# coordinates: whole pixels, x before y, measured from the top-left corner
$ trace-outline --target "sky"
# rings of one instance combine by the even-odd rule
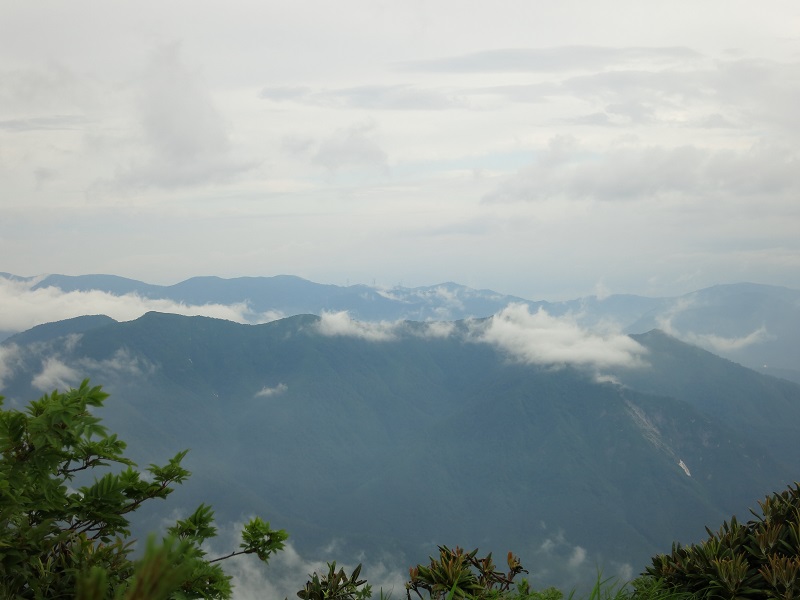
[[[531,299],[560,300],[598,293],[676,295],[716,284],[746,281],[800,288],[800,4],[794,0],[757,3],[731,0],[687,1],[392,1],[127,2],[47,1],[0,3],[0,271],[18,275],[110,273],[158,284],[172,284],[196,275],[247,276],[297,275],[320,283],[420,286],[450,281]]]

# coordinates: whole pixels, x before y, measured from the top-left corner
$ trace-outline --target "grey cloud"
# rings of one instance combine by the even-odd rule
[[[311,88],[304,86],[269,86],[262,88],[259,94],[259,98],[277,101],[286,101],[301,100],[308,97],[313,94]]]
[[[739,196],[794,193],[800,190],[800,158],[791,148],[766,144],[757,144],[747,151],[713,150],[692,146],[669,148],[655,146],[615,148],[602,152],[591,152],[576,145],[565,147],[564,137],[555,137],[532,165],[520,171],[484,197],[485,202],[537,201],[557,197],[577,199],[618,200],[640,199],[665,194],[681,194],[701,197],[708,194]]]
[[[323,140],[312,159],[314,164],[333,170],[344,167],[357,167],[361,166],[374,167],[382,167],[387,165],[387,154],[380,146],[377,139],[377,126],[372,123],[360,123],[337,131]]]
[[[119,171],[111,185],[124,188],[173,187],[226,182],[256,166],[256,162],[235,156],[226,123],[214,104],[211,97],[198,80],[181,62],[179,45],[173,44],[158,50],[148,66],[143,78],[139,105],[141,128],[148,155]]]
[[[319,91],[315,92],[306,87],[269,87],[262,89],[259,97],[275,101],[292,101],[321,106],[346,109],[395,110],[441,110],[465,105],[465,101],[461,98],[435,90],[424,89],[408,85],[369,85]]]
[[[52,61],[47,64],[33,68],[0,71],[0,105],[6,113],[11,112],[19,114],[63,112],[62,111],[86,106],[95,90],[93,82],[81,77],[62,64]]]
[[[697,120],[694,124],[696,127],[707,128],[717,128],[730,129],[735,127],[735,124],[719,113],[714,113]]]
[[[51,169],[43,167],[39,167],[34,169],[33,174],[34,178],[37,188],[40,188],[44,185],[52,181],[57,178],[57,172]]]
[[[315,146],[314,138],[302,136],[285,136],[282,140],[281,145],[284,150],[293,155],[305,155],[311,152]]]
[[[48,392],[54,389],[65,389],[76,386],[80,381],[80,376],[76,370],[62,362],[58,358],[50,357],[43,362],[42,369],[32,380],[31,385],[35,388],[43,392]]]
[[[800,86],[800,63],[780,63],[774,61],[741,59],[685,66],[660,68],[656,63],[644,67],[615,69],[578,75],[552,81],[490,87],[474,90],[476,94],[494,94],[513,102],[538,103],[562,97],[569,97],[596,104],[611,116],[618,107],[639,105],[648,109],[651,119],[683,125],[707,127],[729,126],[733,123],[742,123],[753,129],[768,124],[782,134],[800,127],[796,118],[797,91]],[[688,111],[707,113],[706,117],[682,121],[672,114],[683,115]]]
[[[87,123],[87,119],[83,116],[79,115],[55,115],[51,116],[5,120],[0,121],[0,130],[15,132],[38,130],[71,130],[80,129]]]
[[[490,50],[463,55],[437,59],[411,62],[400,65],[403,70],[419,71],[465,73],[498,72],[554,72],[578,69],[599,69],[615,65],[631,64],[640,61],[658,64],[692,61],[702,57],[699,53],[685,47],[662,47],[658,48],[626,47],[621,48],[597,46],[580,46],[576,45],[548,48],[527,48]]]

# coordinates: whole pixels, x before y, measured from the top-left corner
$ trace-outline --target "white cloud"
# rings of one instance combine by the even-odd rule
[[[448,338],[455,330],[455,323],[444,321],[436,321],[434,322],[426,323],[424,330],[423,329],[425,337],[436,338]]]
[[[396,331],[399,324],[384,321],[378,322],[362,322],[353,320],[347,311],[338,312],[323,312],[317,325],[318,332],[327,336],[341,336],[354,337],[372,341],[390,341],[396,339]]]
[[[96,360],[85,358],[81,359],[76,366],[81,368],[98,372],[106,376],[112,373],[136,376],[148,375],[153,373],[156,369],[155,365],[143,357],[134,355],[126,348],[118,348],[110,358],[102,360]]]
[[[56,358],[50,357],[45,360],[43,364],[42,369],[32,380],[31,385],[40,391],[47,392],[57,389],[65,389],[73,387],[81,381],[79,373]]]
[[[587,553],[585,549],[580,546],[575,546],[571,555],[568,561],[569,567],[574,568],[579,567],[585,561]]]
[[[726,337],[713,334],[699,334],[691,332],[681,334],[679,337],[685,341],[711,350],[716,353],[726,353],[740,350],[752,345],[775,339],[775,336],[771,334],[763,326],[744,336],[736,337]]]
[[[643,365],[643,356],[646,350],[631,338],[622,334],[605,333],[599,334],[583,329],[570,316],[557,318],[550,315],[541,308],[533,315],[526,304],[512,304],[486,322],[480,325],[477,334],[479,340],[494,345],[520,362],[541,365],[570,365],[596,367],[622,366],[631,367]]]
[[[11,344],[4,346],[0,346],[0,391],[4,386],[5,380],[12,376],[15,369],[19,361],[19,349],[15,344]]]
[[[667,311],[658,317],[657,322],[658,328],[673,337],[708,350],[718,354],[725,354],[737,351],[747,347],[775,339],[774,335],[768,332],[764,325],[745,335],[734,337],[727,337],[711,333],[700,333],[692,331],[681,331],[673,324],[673,320],[683,312],[697,305],[696,301],[692,296],[677,299]]]
[[[278,385],[270,387],[271,386],[265,386],[259,391],[255,395],[255,397],[268,397],[280,395],[284,394],[288,390],[288,386],[283,383],[279,383]]]
[[[0,277],[0,305],[3,309],[0,313],[0,331],[23,331],[36,325],[91,314],[103,314],[120,321],[135,319],[150,311],[178,314],[190,316],[206,316],[250,324],[267,322],[283,316],[276,312],[253,313],[246,303],[226,305],[219,304],[189,305],[163,299],[151,299],[132,294],[118,296],[97,290],[65,292],[55,287],[32,289],[35,284],[34,280],[29,281],[13,280]]]
[[[613,366],[634,367],[643,366],[646,349],[631,338],[611,328],[609,323],[603,323],[603,329],[586,330],[579,325],[575,316],[553,317],[542,309],[532,315],[526,304],[512,304],[490,319],[468,321],[468,340],[492,345],[523,363],[541,365],[570,365],[600,368]],[[352,319],[347,311],[336,312],[323,312],[317,325],[317,331],[326,336],[345,336],[380,342],[394,341],[404,335],[432,338],[446,338],[456,333],[455,323],[440,321],[420,324],[410,327],[402,321],[363,322]],[[613,381],[598,374],[599,381]]]

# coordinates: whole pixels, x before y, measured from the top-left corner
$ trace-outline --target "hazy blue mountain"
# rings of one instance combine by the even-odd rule
[[[163,297],[160,293],[162,286],[148,284],[143,282],[114,275],[95,274],[75,276],[52,274],[43,278],[34,285],[32,289],[39,289],[49,287],[56,287],[66,292],[95,290],[102,291],[115,295],[122,295],[135,293],[141,296],[154,298]]]
[[[618,380],[633,388],[650,393],[664,394],[686,399],[698,410],[735,430],[749,432],[753,438],[770,447],[789,464],[800,465],[800,445],[797,438],[800,421],[800,404],[797,400],[797,384],[747,369],[743,369],[736,363],[680,341],[657,330],[632,337],[649,349],[647,359],[651,367],[643,370],[630,369],[617,371]]]
[[[793,371],[800,376],[800,291],[781,287],[742,283],[716,286],[695,292],[667,302],[628,325],[627,330],[633,333],[641,333],[657,327],[737,362],[768,372],[772,369]]]
[[[116,322],[115,320],[105,315],[87,315],[66,320],[42,324],[23,332],[12,335],[5,341],[9,344],[29,344],[48,341],[73,334],[81,334],[91,329]]]
[[[597,374],[576,368],[522,365],[471,335],[475,322],[454,323],[448,336],[434,335],[425,323],[405,323],[392,338],[371,340],[323,333],[318,316],[301,315],[261,325],[243,325],[214,319],[150,313],[129,323],[91,318],[48,325],[2,344],[12,354],[2,392],[14,403],[87,376],[113,393],[102,415],[142,463],[162,460],[181,449],[191,448],[188,465],[195,475],[170,504],[191,507],[200,498],[212,502],[223,519],[236,520],[255,512],[290,530],[300,548],[313,549],[337,539],[340,552],[396,553],[401,567],[424,560],[437,543],[519,552],[538,582],[566,582],[573,567],[592,577],[597,561],[610,573],[626,564],[638,571],[652,553],[669,549],[672,541],[692,542],[733,513],[745,517],[758,499],[797,478],[795,443],[800,426],[800,386],[764,376],[654,331],[636,338],[649,349],[646,368],[612,373],[626,385],[598,381]]]
[[[476,290],[453,283],[413,288],[398,287],[387,290],[363,285],[341,286],[315,283],[295,276],[247,277],[224,279],[217,277],[195,277],[171,286],[158,286],[110,275],[82,275],[78,276],[48,275],[35,285],[34,289],[52,286],[67,292],[98,290],[117,295],[134,293],[145,298],[166,299],[189,304],[203,305],[212,303],[231,304],[246,302],[254,313],[273,312],[288,316],[300,314],[319,314],[323,311],[348,311],[359,320],[395,320],[399,319],[422,320],[461,319],[474,316],[485,317],[495,313],[512,302],[529,302],[523,299],[486,290]]]
[[[643,333],[656,328],[744,365],[774,375],[800,382],[800,290],[747,283],[716,286],[673,298],[653,298],[624,294],[597,297],[593,296],[560,302],[524,299],[487,290],[477,290],[453,283],[413,288],[396,287],[385,289],[363,285],[343,286],[318,284],[293,276],[223,278],[213,277],[195,277],[171,286],[154,285],[111,275],[50,275],[36,282],[34,289],[52,286],[67,292],[97,290],[116,295],[135,294],[143,298],[170,300],[187,304],[246,304],[254,320],[260,315],[285,316],[304,314],[320,314],[324,311],[347,311],[356,319],[369,321],[426,320],[453,320],[491,316],[512,303],[525,303],[533,311],[544,309],[551,315],[571,317],[584,328],[617,326],[630,334]],[[1,273],[0,277],[21,281],[34,280]],[[1,340],[14,332],[0,332]]]

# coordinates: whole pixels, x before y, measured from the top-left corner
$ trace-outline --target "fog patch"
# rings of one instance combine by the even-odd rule
[[[6,346],[0,346],[0,390],[3,389],[5,380],[11,377],[20,363],[20,355],[18,346],[14,344],[10,344]]]
[[[532,314],[526,304],[511,304],[486,322],[481,323],[477,332],[479,340],[497,347],[519,362],[538,365],[570,365],[600,368],[613,366],[636,367],[644,365],[643,356],[647,350],[629,336],[619,333],[591,332],[579,326],[572,316],[553,317],[542,308]]]
[[[384,321],[378,322],[361,322],[352,319],[347,311],[323,312],[317,325],[317,329],[322,335],[352,337],[373,341],[390,341],[396,339],[396,331],[398,324]]]
[[[710,349],[716,353],[726,353],[740,350],[752,345],[775,339],[774,335],[768,333],[765,327],[763,326],[746,335],[739,337],[726,337],[713,334],[696,334],[690,332],[681,336],[683,340],[702,347]]]
[[[273,387],[265,386],[259,391],[255,395],[255,397],[270,397],[284,394],[288,390],[288,386],[284,383],[280,383]]]
[[[322,141],[311,161],[316,165],[324,167],[332,171],[345,167],[385,167],[387,163],[387,154],[380,146],[377,137],[377,126],[374,122],[355,123],[347,128],[338,130]]]
[[[455,330],[455,324],[451,322],[441,321],[427,323],[423,331],[423,336],[431,338],[446,338],[453,334]]]
[[[580,546],[575,546],[571,555],[568,561],[568,565],[573,568],[577,567],[584,563],[587,553],[585,549]]]
[[[657,319],[658,327],[665,333],[682,341],[705,349],[718,354],[725,354],[735,352],[751,346],[776,339],[776,335],[770,334],[764,325],[745,335],[733,337],[727,337],[712,333],[699,333],[691,331],[682,331],[673,325],[673,320],[682,312],[696,305],[696,301],[689,298],[683,298],[676,301],[669,311]]]
[[[76,366],[105,374],[110,373],[137,376],[141,376],[153,374],[156,369],[155,365],[143,357],[135,356],[126,348],[118,348],[110,358],[101,360],[97,360],[85,358],[78,361]]]
[[[55,389],[66,389],[71,388],[80,383],[80,377],[77,371],[56,358],[51,357],[46,359],[43,364],[42,370],[31,380],[31,386],[43,392],[48,392]]]

